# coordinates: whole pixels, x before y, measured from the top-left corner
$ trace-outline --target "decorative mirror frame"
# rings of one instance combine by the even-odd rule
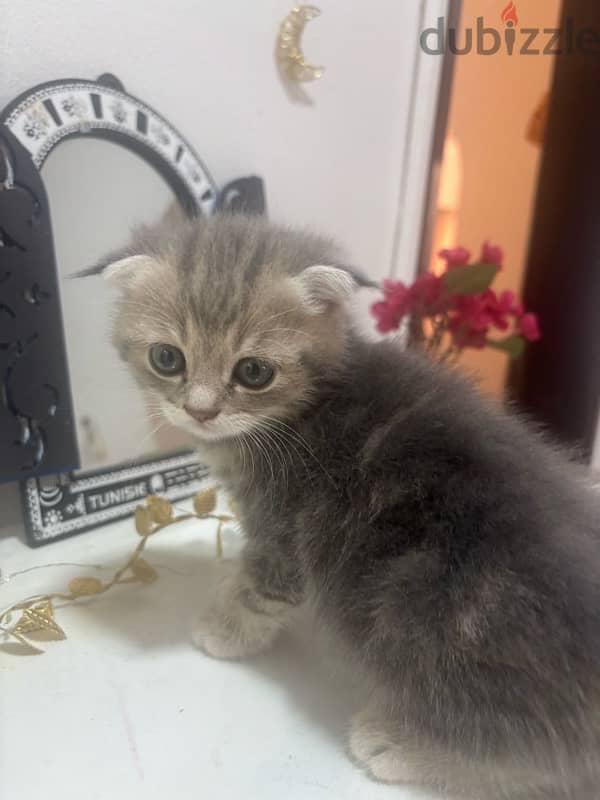
[[[0,115],[0,481],[20,480],[27,540],[33,547],[69,536],[129,515],[145,494],[159,492],[173,501],[197,492],[208,471],[192,450],[92,472],[73,473],[80,466],[66,352],[49,205],[40,170],[51,151],[67,138],[88,136],[107,139],[134,152],[159,172],[189,215],[210,215],[220,209],[265,213],[263,180],[254,176],[233,181],[219,191],[210,174],[187,140],[154,109],[126,92],[118,79],[107,73],[95,81],[75,79],[57,80],[36,86],[13,100]]]

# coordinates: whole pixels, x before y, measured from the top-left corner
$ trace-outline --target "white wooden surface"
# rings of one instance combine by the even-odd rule
[[[0,798],[26,800],[161,800],[165,798],[221,800],[322,800],[415,800],[426,796],[410,789],[374,784],[349,762],[344,751],[344,731],[349,716],[360,706],[362,692],[354,677],[340,665],[322,633],[318,637],[308,616],[300,613],[297,626],[282,638],[273,651],[249,662],[228,663],[209,660],[189,643],[190,617],[209,602],[220,566],[214,559],[213,527],[205,523],[188,523],[157,535],[149,545],[148,560],[158,568],[160,579],[152,586],[124,585],[99,598],[58,610],[57,620],[69,634],[66,641],[44,643],[44,655],[17,655],[0,646]],[[37,564],[64,561],[119,566],[137,541],[132,522],[128,521],[33,552],[11,537],[0,542],[0,560],[4,574]],[[111,570],[98,572],[80,567],[56,567],[28,573],[0,586],[3,606],[36,592],[63,589],[70,578],[80,574],[109,575]],[[236,533],[225,535],[225,555],[234,556],[240,544]]]

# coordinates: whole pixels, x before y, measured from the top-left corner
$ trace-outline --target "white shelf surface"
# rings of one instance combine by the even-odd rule
[[[67,641],[44,642],[45,655],[16,655],[7,644],[0,646],[0,796],[4,798],[59,800],[160,800],[170,796],[179,800],[283,800],[416,800],[427,796],[413,789],[374,784],[349,761],[344,751],[344,735],[349,716],[361,707],[361,689],[338,661],[322,633],[317,634],[307,612],[300,613],[297,626],[283,636],[271,652],[246,662],[228,663],[208,659],[190,644],[189,632],[194,614],[208,605],[222,566],[214,558],[214,524],[189,522],[156,535],[149,543],[146,559],[158,569],[160,580],[149,586],[134,584],[119,586],[102,596],[59,609],[55,618],[67,633]],[[0,604],[3,608],[32,594],[64,590],[72,576],[91,575],[107,578],[125,559],[137,542],[132,519],[34,551],[12,536],[0,541],[0,565],[3,577],[39,564],[70,562],[104,565],[105,569],[65,566],[35,570],[0,584]],[[235,530],[224,534],[225,557],[235,557],[241,544]]]

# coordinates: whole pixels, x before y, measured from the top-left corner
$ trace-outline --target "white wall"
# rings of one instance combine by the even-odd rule
[[[306,29],[304,38],[306,53],[326,67],[325,78],[307,88],[307,103],[292,102],[278,77],[273,57],[277,26],[293,4],[286,0],[266,0],[252,4],[236,0],[128,0],[124,4],[118,0],[0,0],[0,102],[6,102],[30,85],[55,77],[94,77],[107,70],[119,75],[128,90],[155,106],[190,138],[220,184],[243,173],[254,172],[267,176],[271,216],[323,227],[347,244],[352,256],[375,272],[389,272],[408,122],[410,117],[416,53],[423,6],[431,6],[429,17],[435,16],[443,2],[379,0],[364,7],[335,0],[322,3],[323,15]],[[422,126],[417,144],[428,138]],[[427,55],[426,67],[437,60]]]
[[[275,38],[279,23],[292,7],[290,0],[261,0],[260,4],[231,0],[84,0],[0,0],[0,106],[36,83],[59,77],[93,78],[106,71],[114,72],[131,92],[161,111],[195,146],[219,185],[242,174],[257,173],[266,177],[270,216],[323,229],[345,244],[351,259],[379,278],[391,272],[409,278],[413,274],[440,61],[435,56],[418,57],[419,32],[445,9],[445,0],[380,0],[367,4],[351,4],[337,0],[321,2],[323,14],[307,28],[303,41],[309,58],[327,67],[323,80],[307,87],[304,102],[295,102],[279,78],[274,61]],[[16,503],[15,489],[0,489],[0,512]]]

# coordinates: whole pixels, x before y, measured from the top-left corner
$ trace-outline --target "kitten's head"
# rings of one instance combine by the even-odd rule
[[[172,216],[156,228],[139,232],[127,253],[109,261],[102,274],[120,290],[113,336],[115,344],[148,394],[154,408],[160,409],[168,420],[205,440],[220,440],[270,424],[269,420],[286,420],[311,401],[320,380],[338,367],[344,353],[348,324],[344,304],[362,279],[337,265],[338,255],[330,242],[308,234],[278,227],[261,218],[219,214],[209,220],[185,220]]]

